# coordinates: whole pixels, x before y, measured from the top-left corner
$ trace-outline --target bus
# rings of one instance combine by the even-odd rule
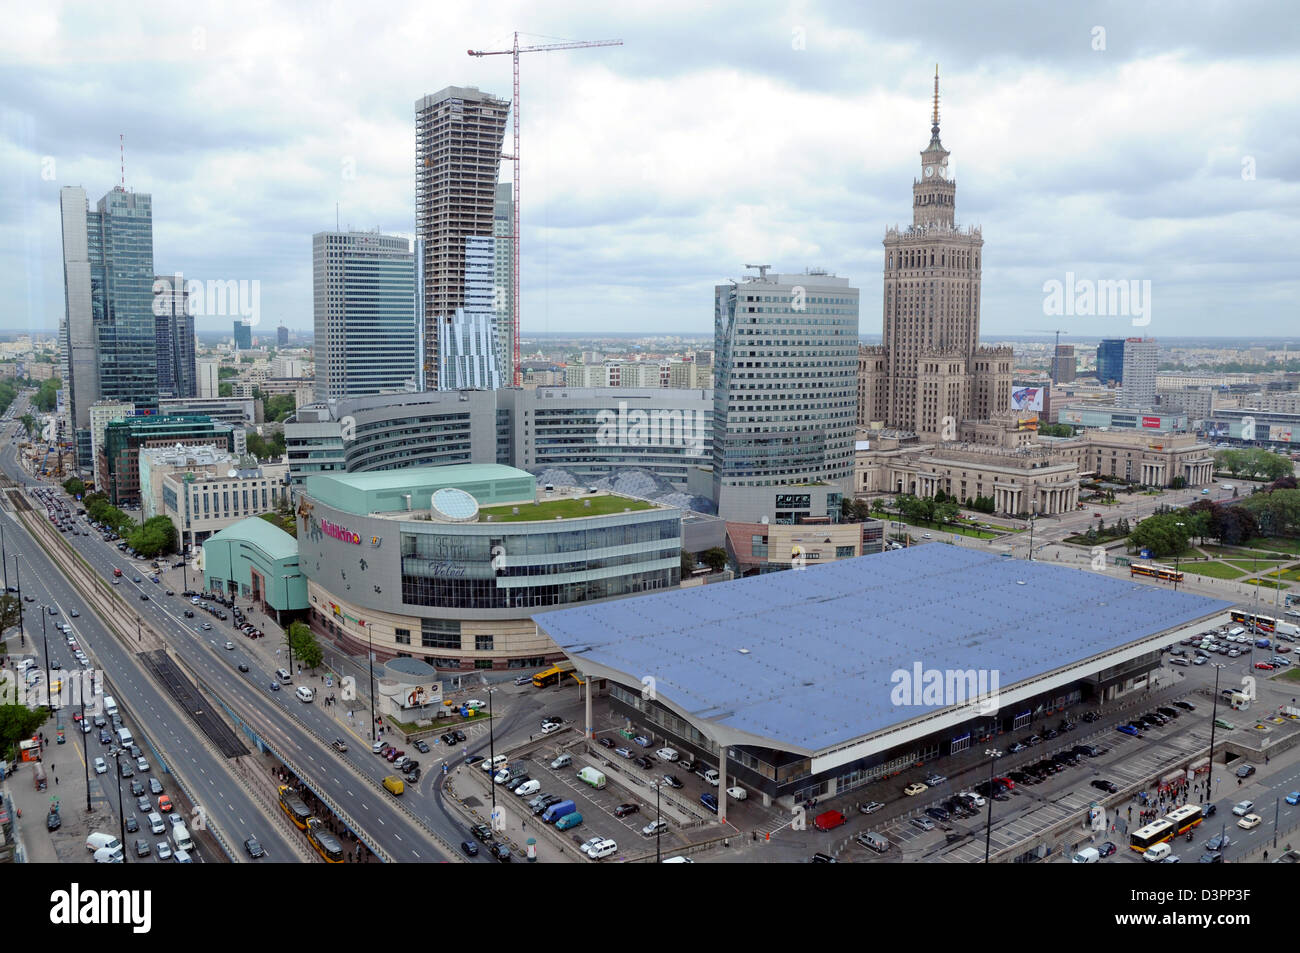
[[[1233,623],[1250,626],[1257,632],[1266,632],[1271,633],[1275,631],[1277,623],[1275,618],[1239,610],[1232,610],[1231,616]]]
[[[281,785],[278,789],[280,806],[293,823],[301,830],[307,830],[309,822],[315,819],[310,811],[295,789],[287,785]]]
[[[534,674],[532,681],[535,688],[544,688],[558,683],[563,675],[574,670],[574,665],[571,661],[563,660],[543,671]]]
[[[1174,827],[1174,836],[1182,836],[1203,822],[1202,808],[1198,805],[1187,804],[1172,811],[1162,819]]]
[[[1151,823],[1133,832],[1130,837],[1130,847],[1140,853],[1144,852],[1157,844],[1169,841],[1174,837],[1176,829],[1174,825],[1167,820],[1162,818]]]
[[[309,817],[306,828],[307,838],[313,847],[326,863],[344,863],[344,850],[337,838],[327,829],[322,821],[314,817]]]
[[[1136,576],[1142,576],[1155,578],[1161,581],[1172,582],[1183,582],[1184,575],[1181,571],[1177,571],[1168,567],[1145,563],[1132,563],[1129,568],[1131,577]]]

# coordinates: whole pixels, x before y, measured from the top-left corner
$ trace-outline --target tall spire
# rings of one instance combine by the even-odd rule
[[[939,68],[937,63],[936,66],[934,82],[933,107],[932,128],[932,140],[937,142],[939,137]]]

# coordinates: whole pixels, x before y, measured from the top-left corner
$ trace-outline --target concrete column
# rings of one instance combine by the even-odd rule
[[[592,719],[592,692],[587,690],[585,700],[585,732],[588,739],[594,738]],[[590,687],[591,676],[588,676],[587,680],[589,689]]]
[[[725,823],[727,800],[726,791],[727,785],[727,757],[726,746],[720,743],[718,744],[719,780],[717,796],[718,804],[718,815],[719,823]]]

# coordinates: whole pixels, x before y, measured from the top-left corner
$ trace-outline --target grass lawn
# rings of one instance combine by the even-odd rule
[[[553,520],[557,517],[572,518],[620,513],[625,509],[634,511],[650,509],[651,503],[620,496],[607,494],[587,496],[577,499],[555,499],[534,504],[529,503],[481,508],[479,512],[482,517],[491,516],[493,522]],[[516,515],[514,509],[519,511]]]
[[[1300,539],[1284,538],[1256,538],[1248,541],[1247,545],[1259,549],[1284,552],[1300,556]]]
[[[982,539],[996,539],[999,534],[973,528],[959,524],[940,524],[928,521],[909,519],[892,514],[878,517],[889,521],[906,523],[912,526],[936,530],[937,532],[952,533]]]
[[[1285,680],[1300,683],[1300,669],[1293,666],[1287,668],[1274,678],[1280,680]]]
[[[1225,546],[1213,544],[1207,544],[1197,547],[1206,554],[1218,557],[1244,558],[1249,559],[1255,554],[1254,550],[1237,546]],[[1259,554],[1261,558],[1275,558],[1262,550]]]
[[[1256,578],[1249,578],[1242,581],[1248,584],[1252,584],[1271,589],[1284,589],[1289,588],[1289,586],[1268,580]]]
[[[1278,578],[1289,581],[1300,582],[1300,565],[1287,569],[1273,572],[1268,574],[1271,578]]]
[[[1185,563],[1179,566],[1185,572],[1197,574],[1225,580],[1239,579],[1244,573],[1224,563],[1214,561],[1201,563]]]
[[[1254,572],[1261,568],[1268,570],[1279,567],[1290,560],[1271,560],[1267,559],[1253,560],[1246,558],[1244,559],[1228,559],[1227,562],[1246,571]]]

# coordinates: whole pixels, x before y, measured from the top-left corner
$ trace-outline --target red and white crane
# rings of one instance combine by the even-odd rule
[[[622,40],[578,41],[526,46],[519,46],[519,33],[515,31],[512,49],[490,51],[468,50],[468,55],[478,57],[510,54],[513,59],[513,154],[501,156],[513,161],[512,224],[512,285],[513,309],[512,348],[513,386],[522,386],[522,375],[520,365],[520,312],[521,308],[520,285],[520,88],[519,57],[520,53],[545,52],[582,48],[620,46]]]

